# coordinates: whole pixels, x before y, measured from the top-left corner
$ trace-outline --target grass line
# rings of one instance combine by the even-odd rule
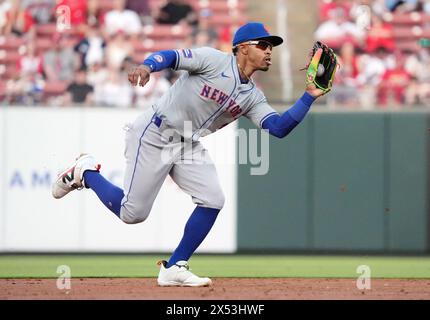
[[[372,278],[397,278],[430,279],[430,257],[421,257],[327,256],[239,256],[232,255],[222,256],[211,256],[197,255],[190,260],[190,266],[196,274],[214,277],[272,278],[356,278],[360,275],[356,272],[358,265],[366,265],[370,267]],[[155,263],[165,257],[148,255],[140,256],[121,256],[85,255],[81,256],[75,255],[28,255],[22,256],[10,255],[2,255],[0,259],[0,278],[58,278],[57,267],[61,265],[66,265],[70,267],[72,277],[87,277],[102,278],[106,277],[137,278],[148,278],[157,277],[159,268]]]

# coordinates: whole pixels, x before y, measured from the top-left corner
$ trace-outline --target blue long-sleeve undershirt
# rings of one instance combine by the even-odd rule
[[[152,54],[147,58],[144,60],[143,64],[146,65],[151,68],[151,72],[155,72],[160,71],[164,69],[170,68],[174,68],[177,59],[176,54],[174,50],[161,50],[163,51],[156,52]]]
[[[305,92],[301,98],[289,109],[281,115],[275,114],[267,118],[262,124],[262,128],[268,130],[270,134],[281,139],[287,135],[303,120],[310,108],[315,99],[315,98],[306,92]]]

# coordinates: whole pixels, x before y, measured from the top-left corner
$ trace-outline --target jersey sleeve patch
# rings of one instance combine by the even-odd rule
[[[161,55],[154,55],[154,58],[157,62],[162,63],[164,60],[163,56]]]
[[[184,57],[185,58],[192,58],[193,56],[192,51],[189,49],[183,49],[181,50]]]

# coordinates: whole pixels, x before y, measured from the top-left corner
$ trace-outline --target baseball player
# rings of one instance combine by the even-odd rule
[[[258,127],[279,138],[283,138],[302,121],[315,99],[330,90],[332,82],[323,84],[315,82],[319,61],[323,52],[333,62],[335,55],[326,47],[319,47],[314,50],[313,61],[309,64],[306,90],[302,97],[290,108],[280,115],[269,105],[264,95],[256,86],[252,78],[254,71],[268,71],[272,63],[272,48],[284,42],[281,37],[269,34],[263,24],[254,22],[243,25],[237,31],[233,40],[233,54],[228,54],[208,47],[178,50],[167,50],[154,53],[129,73],[129,80],[132,85],[144,86],[150,78],[151,73],[168,68],[187,71],[174,84],[150,109],[138,117],[126,133],[126,165],[123,189],[113,185],[100,174],[100,166],[91,155],[81,155],[72,166],[59,175],[52,188],[53,198],[61,198],[73,190],[87,188],[92,189],[107,208],[127,224],[135,224],[145,221],[150,213],[153,203],[167,175],[171,177],[183,191],[190,195],[196,207],[186,223],[182,239],[168,261],[159,261],[160,271],[157,281],[160,286],[209,286],[212,282],[209,278],[197,276],[190,271],[188,261],[210,231],[224,203],[224,196],[220,186],[214,164],[198,139],[221,128],[242,116],[249,118]]]

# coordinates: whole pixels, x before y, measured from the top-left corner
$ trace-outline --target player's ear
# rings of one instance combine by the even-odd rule
[[[240,52],[244,55],[248,55],[248,46],[246,45],[241,45],[237,48],[239,48],[239,52]]]

